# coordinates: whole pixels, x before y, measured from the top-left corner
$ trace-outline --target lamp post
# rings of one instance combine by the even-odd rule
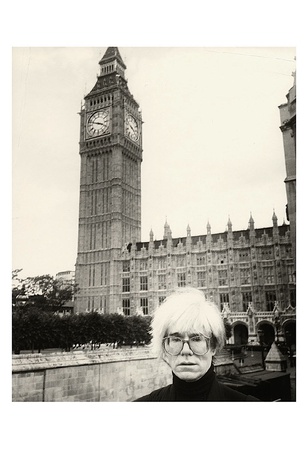
[[[265,369],[265,360],[264,355],[263,338],[264,334],[263,330],[260,329],[258,330],[259,340],[261,348],[262,365],[263,369]]]
[[[281,321],[280,314],[278,310],[276,310],[274,316],[274,320],[276,332],[276,344],[278,344],[278,334],[280,330],[281,326]]]

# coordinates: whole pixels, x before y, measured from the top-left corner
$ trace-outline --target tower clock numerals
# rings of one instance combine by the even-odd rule
[[[137,121],[131,114],[127,114],[126,116],[125,123],[125,133],[128,137],[134,141],[138,141],[139,139],[139,129]]]
[[[105,110],[96,111],[96,112],[88,117],[86,127],[87,132],[90,137],[95,137],[99,136],[103,134],[108,130],[110,121],[110,113],[109,109],[105,109]]]

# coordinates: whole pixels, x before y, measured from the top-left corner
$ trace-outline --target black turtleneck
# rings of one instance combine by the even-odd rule
[[[207,400],[208,394],[212,385],[215,375],[213,363],[210,368],[205,375],[198,380],[190,382],[184,381],[179,378],[173,373],[173,384],[175,395],[175,401],[203,401]]]

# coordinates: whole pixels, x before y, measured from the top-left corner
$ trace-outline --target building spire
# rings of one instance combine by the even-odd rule
[[[163,239],[167,239],[171,237],[172,235],[171,229],[169,224],[167,222],[167,217],[165,222],[164,229],[164,234]]]
[[[228,232],[232,232],[232,223],[230,219],[230,217],[229,215],[227,224]]]
[[[125,70],[126,68],[126,66],[125,65],[118,49],[118,47],[108,47],[104,55],[99,62],[100,65],[104,64],[109,63],[116,59],[123,67]]]
[[[207,225],[207,234],[211,234],[211,226],[208,220]]]
[[[117,47],[108,47],[104,55],[99,62],[101,68],[100,72],[100,76],[108,75],[115,72],[119,75],[124,78],[126,66],[123,60]]]
[[[248,226],[250,230],[254,230],[254,222],[251,211],[250,214],[250,216],[248,224]]]
[[[275,213],[275,208],[273,211],[272,219],[274,228],[275,226],[276,228],[278,224],[278,220],[277,217]]]

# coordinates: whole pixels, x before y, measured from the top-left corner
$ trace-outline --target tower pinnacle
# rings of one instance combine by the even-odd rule
[[[116,60],[121,64],[124,69],[126,69],[126,67],[121,56],[119,51],[117,47],[108,47],[104,55],[99,62],[99,63],[101,66],[112,62],[115,60]]]

